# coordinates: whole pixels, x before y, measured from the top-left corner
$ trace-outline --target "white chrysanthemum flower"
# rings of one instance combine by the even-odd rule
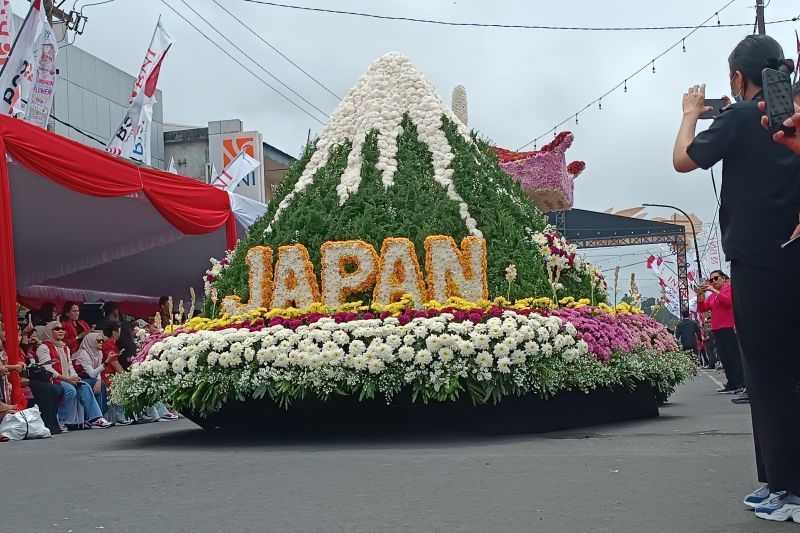
[[[426,366],[431,363],[432,359],[431,353],[427,350],[423,349],[424,350],[419,350],[416,354],[415,359],[415,363],[420,366]]]
[[[454,354],[453,350],[447,347],[443,347],[438,351],[439,359],[444,363],[448,363],[454,358]]]
[[[439,336],[435,335],[430,335],[425,341],[426,346],[429,351],[433,352],[437,352],[442,346],[441,340],[440,340]]]
[[[511,354],[511,362],[515,365],[523,365],[526,361],[526,353],[522,350],[514,350]]]
[[[364,370],[367,366],[370,360],[367,356],[362,354],[363,355],[357,355],[352,358],[352,364],[354,369],[359,370]]]
[[[378,359],[370,359],[367,363],[367,367],[370,374],[378,374],[385,369],[385,364],[382,360]]]
[[[254,349],[250,347],[247,347],[244,351],[243,358],[244,356],[245,361],[250,362],[254,361],[255,355],[256,353]]]
[[[565,330],[570,336],[575,337],[577,334],[577,330],[573,324],[569,322],[567,322],[565,326]]]
[[[539,327],[537,330],[537,336],[539,341],[543,342],[549,340],[550,336],[550,333],[548,329],[544,327]]]
[[[498,326],[490,326],[488,330],[488,335],[493,339],[498,339],[504,336],[505,335],[503,330],[502,327]]]
[[[500,357],[507,357],[510,353],[508,346],[504,342],[496,344],[493,351],[495,356]]]
[[[287,353],[281,352],[276,355],[272,363],[273,366],[279,368],[286,368],[290,365],[290,361],[289,357]]]
[[[588,353],[589,351],[589,347],[588,345],[585,341],[581,340],[576,343],[576,348],[578,351],[580,355],[584,355]]]
[[[403,341],[404,345],[408,346],[412,346],[414,345],[416,341],[416,337],[413,335],[408,334],[410,335],[406,335],[403,337]]]
[[[476,363],[483,368],[490,368],[493,364],[493,357],[489,352],[485,351],[480,351],[475,358]]]
[[[332,333],[332,341],[339,345],[343,345],[350,341],[348,334],[344,331],[338,330]]]
[[[414,359],[415,351],[412,347],[408,346],[401,346],[398,351],[398,356],[401,361],[408,362]]]
[[[220,354],[216,352],[213,351],[208,354],[207,359],[207,365],[209,366],[213,366],[217,364],[219,360],[220,356]]]
[[[548,343],[544,343],[540,345],[540,348],[541,352],[544,356],[548,357],[552,355],[554,350],[552,345]]]
[[[563,352],[562,357],[563,360],[568,363],[573,362],[578,359],[579,355],[578,350],[573,348],[569,348]]]
[[[428,333],[428,329],[423,325],[419,325],[415,326],[413,331],[415,336],[419,338],[423,338],[427,337]]]
[[[349,355],[357,356],[363,354],[366,350],[366,346],[364,342],[360,340],[355,340],[350,343],[348,351]]]
[[[507,357],[502,357],[497,360],[497,367],[499,372],[504,374],[508,374],[511,370],[510,366],[512,361]]]
[[[442,322],[437,320],[431,320],[428,324],[428,329],[433,332],[438,333],[445,331],[446,326],[447,325]]]
[[[471,337],[475,348],[479,350],[486,350],[490,348],[491,344],[491,340],[489,336],[484,334],[477,334]]]
[[[186,362],[183,358],[179,357],[172,361],[171,365],[174,372],[181,375],[186,367]]]
[[[386,344],[393,349],[399,348],[404,341],[399,336],[395,334],[390,334],[386,339]]]
[[[460,353],[466,356],[470,356],[474,354],[476,350],[472,343],[467,340],[461,340],[457,343],[457,347]]]
[[[539,344],[538,344],[534,341],[529,341],[524,344],[524,349],[527,354],[534,355],[538,354],[540,349]]]
[[[497,317],[493,317],[486,321],[486,326],[491,328],[492,327],[502,327],[502,320]]]

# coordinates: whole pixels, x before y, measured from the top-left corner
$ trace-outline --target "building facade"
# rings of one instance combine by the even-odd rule
[[[236,192],[259,202],[267,203],[272,199],[275,188],[296,158],[264,142],[260,133],[256,131],[245,131],[241,119],[208,122],[207,127],[196,127],[168,124],[164,125],[164,157],[168,166],[170,161],[174,162],[176,173],[208,183],[226,167],[228,163],[242,151],[262,162],[261,166],[238,185]]]

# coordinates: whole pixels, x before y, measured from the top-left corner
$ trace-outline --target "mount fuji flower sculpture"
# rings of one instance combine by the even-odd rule
[[[194,418],[223,413],[227,403],[251,403],[253,417],[275,406],[287,407],[296,401],[324,402],[335,396],[349,401],[451,402],[496,403],[506,396],[550,397],[568,391],[628,391],[642,385],[665,396],[693,371],[691,357],[679,351],[667,329],[625,304],[613,309],[605,304],[605,283],[599,270],[580,257],[525,196],[521,186],[500,168],[496,153],[443,105],[431,84],[400,54],[387,54],[375,62],[342,101],[317,140],[310,144],[282,181],[266,214],[222,261],[213,260],[207,273],[205,314],[146,340],[130,372],[116,376],[112,388],[112,399],[133,412],[162,400]]]
[[[248,249],[259,244],[276,250],[285,244],[300,243],[306,247],[315,271],[321,271],[321,246],[328,241],[363,240],[378,251],[386,238],[403,237],[413,242],[419,264],[424,264],[424,240],[431,235],[447,235],[459,243],[467,236],[482,238],[487,242],[487,269],[489,294],[510,297],[553,295],[547,267],[548,254],[542,254],[543,233],[550,231],[541,212],[526,198],[522,188],[501,169],[491,147],[467,129],[439,97],[431,83],[403,56],[392,52],[376,60],[337,107],[328,124],[282,181],[264,218],[256,223],[235,253],[229,268],[213,283],[221,296],[236,295],[246,301],[249,275],[244,261]],[[587,264],[579,260],[561,265],[558,294],[603,301],[606,293],[593,290],[593,275]],[[513,262],[520,273],[509,291],[504,269]],[[367,293],[362,300],[371,301]]]
[[[585,163],[577,160],[567,165],[565,153],[575,139],[571,132],[562,132],[550,143],[538,151],[522,152],[515,152],[501,148],[495,148],[501,168],[520,184],[525,192],[538,208],[545,212],[570,209],[573,205],[574,180],[585,168]]]

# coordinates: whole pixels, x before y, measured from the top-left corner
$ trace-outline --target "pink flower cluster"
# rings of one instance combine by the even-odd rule
[[[583,340],[588,344],[590,352],[602,361],[608,361],[614,352],[630,352],[641,348],[653,349],[660,352],[671,351],[677,351],[677,346],[674,339],[669,333],[664,326],[646,315],[620,314],[612,315],[603,313],[589,307],[577,309],[566,308],[556,310],[549,313],[573,324],[582,335]]]
[[[565,153],[572,143],[574,138],[571,132],[562,132],[553,142],[538,151],[516,153],[501,149],[497,149],[500,167],[523,187],[526,192],[543,211],[561,210],[570,208],[573,204],[573,193],[574,187],[573,180],[583,169],[579,163],[571,165],[571,171],[567,168]]]

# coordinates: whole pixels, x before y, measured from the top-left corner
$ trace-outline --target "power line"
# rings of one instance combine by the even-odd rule
[[[461,22],[419,18],[413,17],[381,15],[370,13],[329,9],[279,3],[262,0],[241,0],[249,3],[267,6],[312,12],[340,15],[355,16],[380,20],[420,23],[456,27],[490,28],[501,29],[551,30],[570,31],[590,31],[601,32],[624,31],[645,31],[664,30],[697,29],[698,26],[675,25],[669,26],[612,26],[604,27],[582,26],[538,25],[514,24],[499,24],[472,22]],[[703,22],[702,28],[716,28],[749,27],[751,23],[721,24],[718,19],[717,24],[705,26]],[[798,20],[794,18],[767,22],[767,24],[777,24]]]
[[[334,92],[323,83],[304,69],[276,47],[265,39],[251,27],[244,22],[236,15],[230,11],[219,2],[216,0],[212,0],[218,7],[224,11],[263,43],[269,47],[319,86],[329,93],[331,95],[339,100],[342,100],[340,96]]]
[[[225,49],[205,33],[196,26],[182,14],[164,0],[161,0],[161,2],[208,41],[258,80],[264,85],[272,90],[293,106],[320,124],[325,125],[322,121],[302,107],[269,83]]]
[[[102,140],[98,138],[93,135],[86,132],[70,123],[58,118],[55,115],[51,114],[50,118],[59,123],[81,134],[88,138],[93,140],[105,148],[107,142],[106,140]]]
[[[184,5],[199,18],[210,27],[241,54],[248,59],[274,80],[276,81],[308,105],[325,117],[328,117],[328,113],[315,105],[295,90],[280,79],[236,44],[191,6],[184,0],[180,0]]]
[[[685,40],[695,33],[708,22],[716,17],[737,0],[728,0],[727,3],[720,8],[693,29],[656,56],[600,96],[591,101],[582,108],[576,112],[570,113],[567,117],[550,129],[535,137],[518,148],[518,152],[532,144],[536,144],[539,140],[551,132],[555,135],[558,128],[569,121],[578,119],[578,115],[596,104],[602,109],[602,99],[608,96],[622,87],[627,93],[627,82],[642,72],[650,66],[655,73],[655,61],[662,57],[681,44],[685,52]]]

